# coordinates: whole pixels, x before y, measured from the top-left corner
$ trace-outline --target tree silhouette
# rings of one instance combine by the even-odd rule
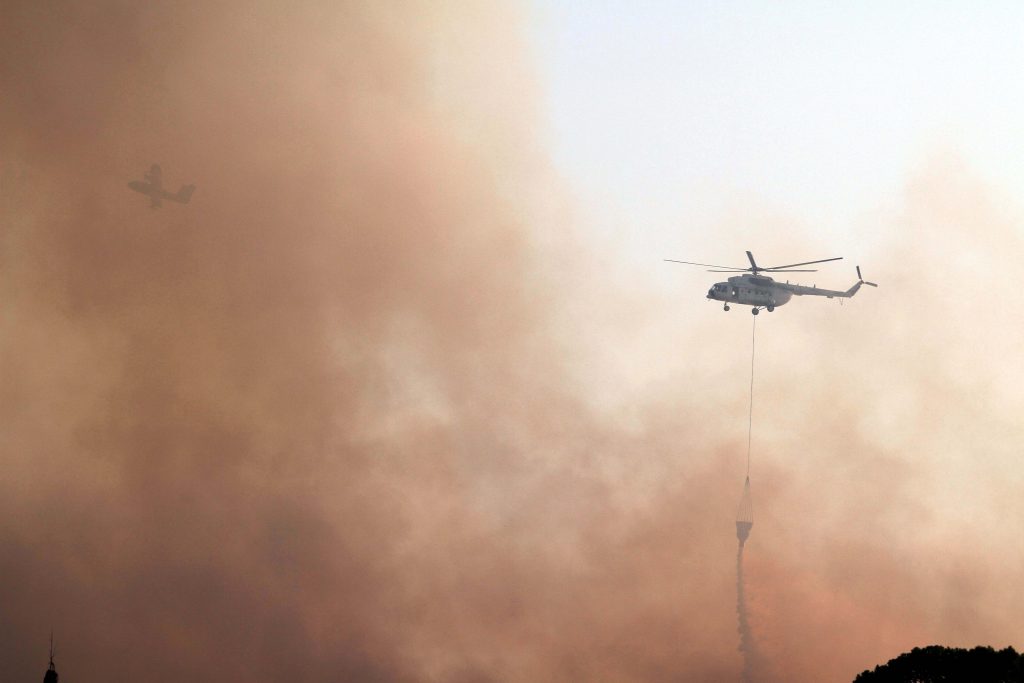
[[[997,651],[990,647],[977,647],[970,649],[929,646],[924,648],[916,648],[876,667],[873,671],[864,671],[855,678],[854,683],[1024,683],[1024,655],[1019,654],[1011,647]]]

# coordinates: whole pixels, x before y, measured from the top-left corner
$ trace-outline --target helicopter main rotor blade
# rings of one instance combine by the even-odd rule
[[[775,273],[781,272],[785,273],[794,272],[819,272],[814,269],[802,269],[770,271],[766,271],[759,268],[758,273],[770,272]],[[742,270],[709,270],[705,272],[722,273],[751,272],[751,269],[746,269]]]
[[[759,272],[766,273],[778,273],[801,272],[819,272],[815,269],[787,269],[777,270],[759,269]]]
[[[756,273],[759,270],[765,270],[758,267],[750,251],[745,251],[751,266],[752,271]]]
[[[842,259],[844,257],[835,257],[831,258],[812,261],[790,264],[760,269],[767,271],[778,271],[782,269],[805,265],[828,262]]]
[[[707,264],[670,259],[665,259],[663,261],[707,267],[728,269],[732,271],[744,272],[750,269],[742,268],[738,268],[711,264]]]

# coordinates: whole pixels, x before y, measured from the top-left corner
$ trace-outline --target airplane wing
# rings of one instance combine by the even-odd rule
[[[165,199],[184,204],[188,203],[196,186],[194,185],[185,185],[180,188],[178,193],[174,194],[164,191],[161,192],[161,196]]]
[[[162,203],[162,197],[165,193],[161,192],[151,184],[139,181],[132,181],[127,184],[130,189],[145,195],[149,197],[151,201],[151,208],[159,208]]]

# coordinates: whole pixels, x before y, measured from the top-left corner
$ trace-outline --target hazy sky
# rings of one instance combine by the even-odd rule
[[[664,256],[738,264],[749,248],[765,263],[847,256],[807,279],[834,288],[852,284],[856,262],[880,285],[847,302],[799,299],[759,319],[752,478],[755,523],[744,553],[750,623],[773,680],[841,682],[918,644],[1024,646],[1022,496],[1024,304],[1020,142],[1020,11],[1013,7],[883,9],[649,4],[628,11],[588,4],[259,2],[25,2],[5,3],[0,32],[0,554],[0,680],[22,681],[43,675],[49,630],[57,632],[59,671],[69,681],[704,681],[738,679],[734,519],[746,458],[751,315],[703,299],[715,275],[660,262]],[[192,203],[155,209],[125,186],[156,162],[168,187],[196,183]]]
[[[1024,26],[1024,9],[1017,3],[987,3],[983,11],[975,3],[840,3],[688,2],[597,3],[566,1],[537,3],[532,36],[545,95],[548,147],[555,163],[591,207],[586,217],[610,231],[628,230],[644,248],[692,248],[687,236],[707,233],[724,207],[744,193],[787,213],[824,235],[822,246],[845,253],[859,246],[850,236],[857,220],[886,202],[930,155],[951,150],[1007,191],[1024,191],[1024,150],[1020,138],[1024,90],[1016,68],[1024,61],[1024,47],[1018,38]]]

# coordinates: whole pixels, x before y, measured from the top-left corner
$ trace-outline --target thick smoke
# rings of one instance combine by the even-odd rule
[[[635,479],[633,491],[613,485],[625,451],[675,457],[672,442],[601,429],[580,402],[565,365],[570,341],[559,336],[562,296],[536,234],[550,219],[547,172],[533,148],[531,82],[521,67],[517,15],[491,9],[423,5],[394,10],[372,4],[133,5],[118,3],[24,3],[6,8],[2,31],[4,178],[2,446],[5,466],[0,533],[4,680],[36,677],[51,626],[59,639],[58,665],[71,680],[530,680],[584,678],[615,670],[621,678],[671,678],[682,670],[709,681],[735,668],[731,657],[712,658],[715,628],[687,639],[688,615],[653,609],[637,581],[678,601],[712,573],[705,567],[681,581],[675,559],[700,556],[695,540],[715,525],[715,512],[685,498],[683,486]],[[124,184],[159,161],[167,184],[197,183],[192,203],[153,211]],[[726,472],[713,457],[690,470],[709,490]]]
[[[606,244],[585,248],[543,153],[520,16],[491,6],[244,3],[7,2],[0,28],[0,200],[5,218],[0,245],[0,454],[0,680],[30,680],[45,668],[48,632],[56,631],[58,668],[68,680],[721,681],[741,676],[732,609],[731,496],[745,447],[747,319],[699,306],[704,280],[680,277],[665,298],[637,272],[628,285],[606,276],[616,252]],[[841,681],[918,643],[1009,645],[1024,606],[995,590],[1022,558],[1004,521],[1022,513],[1017,471],[1007,469],[1020,438],[1017,372],[1007,361],[1021,341],[1018,320],[983,304],[996,299],[1020,312],[1020,294],[977,270],[998,265],[1011,283],[1020,273],[1015,219],[955,165],[937,162],[921,173],[884,223],[886,252],[864,274],[884,286],[843,309],[803,300],[778,311],[759,332],[759,404],[754,455],[761,499],[757,553],[749,555],[749,621],[781,680]],[[198,184],[190,205],[152,209],[124,186],[156,161],[168,185]],[[766,220],[773,245],[802,241]]]

